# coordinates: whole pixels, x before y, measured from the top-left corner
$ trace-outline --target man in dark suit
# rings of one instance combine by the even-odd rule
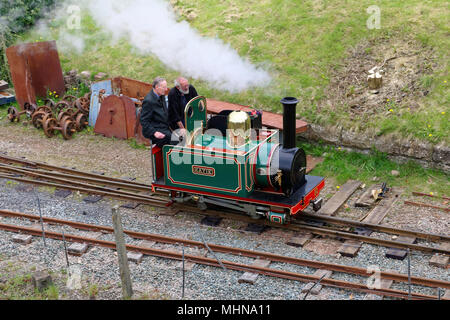
[[[193,98],[197,97],[198,95],[196,90],[193,86],[189,84],[188,80],[182,77],[178,77],[175,81],[175,87],[171,89],[168,95],[169,109],[169,113],[170,125],[173,130],[179,129],[184,129],[185,125],[185,107],[188,102]]]
[[[172,134],[169,124],[169,114],[167,104],[165,98],[165,94],[167,90],[167,83],[165,79],[158,76],[153,82],[153,88],[146,96],[142,104],[142,110],[140,120],[144,137],[151,139],[153,143],[160,147],[166,144],[171,144]]]

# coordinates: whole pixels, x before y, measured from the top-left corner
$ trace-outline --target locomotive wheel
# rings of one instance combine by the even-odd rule
[[[66,95],[63,97],[63,101],[67,103],[72,107],[77,99],[78,98],[72,95]]]
[[[88,121],[87,117],[85,114],[81,113],[79,113],[76,118],[76,127],[77,131],[81,131],[87,127]]]
[[[50,138],[54,136],[55,130],[54,128],[57,126],[57,122],[56,119],[52,118],[48,118],[43,124],[43,127],[45,135]]]
[[[91,92],[89,92],[85,94],[84,97],[86,99],[90,101],[91,96]]]
[[[48,113],[45,112],[40,110],[35,112],[32,117],[32,123],[34,127],[38,129],[42,128],[43,123],[43,119]]]
[[[88,113],[89,112],[90,104],[90,100],[85,97],[83,97],[76,100],[75,105],[80,111],[84,113]]]
[[[76,128],[75,122],[74,122],[70,120],[66,120],[62,126],[62,130],[61,131],[63,136],[65,140],[67,140],[71,139],[72,135],[77,131]]]
[[[8,118],[10,121],[11,122],[18,122],[20,118],[19,113],[15,107],[9,107],[8,110]]]

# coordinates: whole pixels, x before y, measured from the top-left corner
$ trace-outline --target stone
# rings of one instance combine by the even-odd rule
[[[392,176],[399,176],[400,172],[399,174],[399,171],[395,170],[392,170],[391,173]]]
[[[143,254],[139,252],[128,252],[127,255],[128,260],[137,264],[138,264],[142,261],[143,257]]]
[[[32,241],[32,236],[30,235],[20,234],[16,234],[18,235],[13,236],[12,240],[15,242],[23,244],[30,244]]]
[[[74,69],[72,70],[70,70],[67,74],[71,77],[73,78],[77,76],[78,72],[78,70]]]
[[[34,288],[39,290],[40,291],[44,290],[45,289],[52,284],[52,279],[50,275],[45,271],[38,271],[32,275],[32,281]]]
[[[446,146],[441,144],[441,145],[434,146],[432,156],[433,161],[438,162],[444,163],[445,164],[450,165],[450,148]]]
[[[79,256],[80,256],[85,253],[88,249],[88,244],[82,243],[72,243],[68,248],[68,253],[72,255]]]
[[[98,81],[103,79],[107,77],[109,75],[103,72],[99,72],[101,73],[97,73],[94,77],[95,80]]]
[[[82,71],[80,74],[81,78],[85,79],[90,80],[91,78],[92,73],[89,71]]]

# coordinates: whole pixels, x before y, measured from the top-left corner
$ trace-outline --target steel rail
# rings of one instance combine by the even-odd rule
[[[122,200],[132,201],[150,205],[154,206],[165,207],[168,205],[167,200],[155,199],[147,199],[137,195],[131,196],[125,195],[120,193],[104,191],[95,189],[88,188],[76,187],[68,185],[61,184],[57,184],[49,182],[36,180],[32,180],[18,177],[7,175],[1,175],[0,173],[0,178],[14,180],[27,183],[43,186],[52,187],[69,190],[83,192],[89,194],[94,194],[116,198]]]
[[[6,172],[8,173],[12,172],[25,175],[31,177],[43,179],[49,181],[60,183],[70,183],[71,185],[101,190],[109,192],[131,196],[138,196],[144,199],[152,199],[152,195],[146,195],[133,193],[121,190],[111,189],[111,188],[80,182],[69,179],[65,179],[53,177],[46,174],[42,174],[34,171],[29,171],[22,169],[9,166],[5,166],[0,164],[0,171]]]
[[[212,251],[249,257],[257,259],[265,259],[275,262],[286,263],[315,268],[320,269],[325,269],[338,272],[350,273],[365,276],[372,275],[366,269],[323,262],[284,256],[266,252],[238,248],[208,243]],[[199,248],[205,248],[204,243],[199,241],[171,237],[128,230],[124,230],[124,233],[133,238],[146,240],[169,244],[182,244],[185,246],[191,246]],[[65,225],[78,229],[106,233],[114,233],[113,228],[105,226],[94,225],[78,222],[70,221],[47,217],[42,217],[43,221],[47,223]],[[441,280],[430,279],[418,277],[411,277],[411,283],[424,286],[435,287],[450,289],[450,282]],[[0,209],[0,215],[7,217],[26,219],[39,222],[40,216]],[[380,272],[381,278],[392,280],[399,282],[408,282],[408,276],[402,274],[391,272]]]
[[[404,201],[404,204],[421,207],[425,207],[437,209],[442,210],[446,212],[450,212],[450,208],[447,208],[433,205],[429,204],[416,202],[410,201]]]
[[[361,235],[355,234],[350,232],[333,230],[325,228],[321,228],[310,226],[305,224],[291,225],[275,225],[266,220],[262,221],[256,221],[252,218],[236,214],[228,213],[225,214],[220,212],[209,210],[207,213],[195,207],[185,205],[178,209],[181,210],[198,213],[205,215],[214,215],[248,222],[249,223],[256,223],[273,227],[285,228],[294,231],[308,231],[320,235],[331,236],[345,239],[358,240],[363,242],[372,244],[405,249],[409,248],[418,251],[430,253],[438,253],[450,255],[450,251],[442,248],[437,248],[416,244],[411,244],[406,242],[387,240]],[[11,176],[0,175],[0,178],[11,179],[28,183],[54,187],[102,195],[120,199],[138,202],[155,206],[166,207],[170,204],[159,199],[146,199],[138,195],[126,195],[115,192],[105,191],[88,188],[75,187],[35,180],[32,180]]]
[[[450,241],[450,236],[443,235],[410,230],[404,229],[398,229],[390,226],[367,223],[362,222],[343,218],[339,218],[315,214],[302,213],[298,218],[303,220],[304,219],[310,219],[318,221],[321,221],[332,224],[357,227],[370,229],[373,231],[379,231],[385,233],[394,234],[399,235],[412,236],[430,241]]]
[[[38,174],[43,174],[47,176],[54,176],[54,177],[71,179],[79,181],[84,181],[100,185],[107,185],[123,189],[138,191],[142,191],[147,192],[151,190],[151,187],[145,187],[129,182],[130,183],[125,183],[109,180],[107,176],[103,179],[87,177],[53,171],[23,167],[12,166],[10,165],[0,164],[0,167],[4,167],[6,171],[7,168],[26,171]]]
[[[441,196],[428,194],[419,192],[414,192],[413,190],[412,194],[416,196],[423,196],[435,198],[441,198],[446,200],[450,200],[450,198],[445,196]]]
[[[91,173],[77,170],[73,169],[60,167],[40,162],[32,161],[11,157],[4,155],[0,155],[0,161],[8,163],[15,163],[27,166],[44,169],[58,171],[76,175],[101,179],[105,179],[105,177],[99,174]],[[129,181],[122,179],[118,178],[108,177],[108,180],[115,181],[123,183],[129,183]],[[152,185],[145,184],[143,183],[133,182],[134,185],[139,185],[150,189]]]
[[[193,207],[178,207],[179,204],[174,204],[173,207],[177,207],[182,211],[198,213],[199,214],[216,216],[224,218],[229,218],[242,221],[249,223],[259,224],[271,227],[276,227],[288,230],[301,232],[308,231],[314,234],[325,236],[330,236],[345,239],[358,240],[367,243],[384,246],[389,248],[392,247],[404,249],[408,248],[428,253],[438,253],[450,255],[450,251],[445,249],[437,248],[416,244],[412,244],[405,242],[375,238],[344,231],[340,231],[315,227],[304,224],[276,225],[267,220],[255,220],[250,217],[231,213],[224,213],[214,210],[210,210],[206,213],[200,209]]]
[[[274,277],[305,282],[317,281],[320,277],[316,276],[279,270],[242,264],[224,260],[221,261],[227,268],[232,270],[256,273]],[[369,289],[366,285],[358,283],[350,282],[326,278],[321,281],[322,285],[353,290],[369,293],[406,299],[408,298],[408,292],[391,289]],[[127,250],[140,252],[147,255],[177,260],[182,260],[182,254],[174,251],[157,249],[132,245],[126,245]],[[116,246],[115,242],[101,240],[90,238],[82,237],[70,234],[65,234],[65,239],[69,241],[83,243],[105,247],[115,250]],[[32,228],[22,227],[0,223],[0,229],[7,231],[18,233],[24,233],[36,236],[41,236],[40,231]],[[221,265],[214,259],[188,254],[184,255],[185,260],[195,263],[217,267]],[[411,293],[411,298],[415,300],[434,300],[439,299],[435,296],[426,295],[417,293]],[[56,232],[48,231],[46,233],[47,238],[58,240],[62,240],[62,234]]]

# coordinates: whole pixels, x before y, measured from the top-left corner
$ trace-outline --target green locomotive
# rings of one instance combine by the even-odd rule
[[[314,210],[319,210],[321,203],[319,196],[320,191],[324,186],[324,178],[315,176],[306,175],[306,156],[303,149],[295,147],[295,110],[298,100],[289,96],[280,101],[284,106],[283,125],[283,144],[279,140],[279,130],[262,129],[262,114],[257,112],[250,114],[246,112],[226,110],[208,119],[206,99],[200,96],[193,99],[185,106],[186,134],[182,142],[177,145],[166,145],[161,148],[152,146],[153,190],[169,190],[173,201],[177,202],[196,201],[200,208],[206,209],[208,203],[244,212],[256,219],[264,217],[275,223],[288,223],[291,217],[305,209],[308,205],[313,204]]]

